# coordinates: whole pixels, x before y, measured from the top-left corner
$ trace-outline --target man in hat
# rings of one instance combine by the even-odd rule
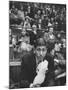
[[[43,38],[39,38],[36,42],[35,46],[34,51],[33,53],[25,54],[27,55],[23,56],[21,66],[21,72],[20,87],[23,88],[34,87],[38,87],[53,86],[54,84],[54,65],[53,58],[49,55],[47,53],[47,47],[45,42]]]

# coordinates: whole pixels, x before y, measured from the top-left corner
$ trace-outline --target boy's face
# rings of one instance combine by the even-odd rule
[[[36,57],[40,60],[44,60],[43,59],[45,56],[47,52],[47,50],[46,46],[37,46],[35,50]]]

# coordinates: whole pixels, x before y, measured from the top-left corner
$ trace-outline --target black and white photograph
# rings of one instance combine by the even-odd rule
[[[57,2],[55,3],[40,2],[36,2],[18,1],[11,1],[9,0],[9,89],[29,88],[50,87],[61,86],[66,86],[66,47],[67,49],[66,42],[66,4],[57,4]]]

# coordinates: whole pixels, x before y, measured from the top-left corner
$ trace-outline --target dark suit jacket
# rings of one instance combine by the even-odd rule
[[[29,86],[33,81],[36,75],[36,59],[34,54],[29,54],[25,55],[22,59],[21,68],[21,78],[20,76],[21,80],[20,78],[21,84],[20,82],[20,87],[24,88],[28,88]],[[47,59],[49,63],[48,68],[48,70],[45,81],[41,86],[45,86],[48,84],[45,84],[49,81],[47,80],[53,79],[54,74],[53,70],[54,72],[54,65],[53,58],[49,55],[45,55],[47,56],[43,59]]]

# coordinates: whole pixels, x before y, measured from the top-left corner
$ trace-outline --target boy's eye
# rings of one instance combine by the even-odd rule
[[[45,51],[44,47],[42,50],[43,51]]]

